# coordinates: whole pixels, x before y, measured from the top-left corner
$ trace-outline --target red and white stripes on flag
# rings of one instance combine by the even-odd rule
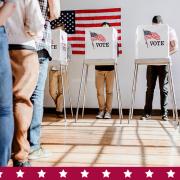
[[[85,54],[85,28],[94,27],[100,27],[103,22],[107,22],[111,24],[111,26],[116,28],[118,31],[119,36],[118,39],[118,43],[119,49],[118,53],[121,54],[122,54],[122,50],[121,49],[122,45],[121,40],[121,8],[112,8],[110,9],[105,9],[85,10],[75,10],[75,34],[70,34],[68,38],[72,47],[72,54],[78,54],[82,55]]]

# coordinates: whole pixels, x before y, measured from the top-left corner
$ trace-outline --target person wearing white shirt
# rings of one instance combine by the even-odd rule
[[[33,105],[30,99],[35,88],[37,83],[39,72],[39,67],[38,56],[36,50],[36,45],[35,43],[36,39],[41,38],[44,27],[45,20],[42,15],[39,4],[37,0],[16,0],[16,9],[13,15],[7,20],[6,26],[9,42],[9,50],[11,61],[13,77],[13,106],[14,112],[15,130],[12,149],[13,153],[12,160],[13,158],[13,166],[17,167],[21,167],[30,166],[28,159],[29,154],[30,150],[30,146],[27,137],[27,132],[31,122],[33,110]]]

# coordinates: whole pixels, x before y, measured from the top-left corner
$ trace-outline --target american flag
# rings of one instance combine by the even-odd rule
[[[122,54],[122,50],[121,49],[122,45],[121,40],[121,8],[111,8],[107,9],[101,9],[81,10],[74,10],[62,11],[61,14],[60,18],[55,20],[51,22],[52,28],[52,29],[56,27],[56,26],[60,24],[64,24],[65,28],[65,30],[68,34],[68,41],[70,42],[72,49],[72,54],[80,55],[84,55],[85,53],[85,28],[96,27],[101,27],[102,22],[108,22],[111,26],[116,28],[118,32],[119,36],[118,37],[118,54]]]
[[[91,38],[92,41],[96,41],[97,40],[98,41],[105,42],[106,40],[104,36],[100,34],[98,34],[94,32],[90,32]]]
[[[155,32],[147,31],[149,30],[144,30],[144,35],[146,39],[151,39],[160,40],[160,35],[159,35]]]

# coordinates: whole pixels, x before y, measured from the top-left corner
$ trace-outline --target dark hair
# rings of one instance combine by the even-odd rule
[[[154,16],[152,20],[152,23],[159,24],[159,23],[163,23],[162,17],[159,15],[155,16]]]
[[[103,26],[108,25],[110,27],[111,26],[108,22],[104,22],[100,25]]]

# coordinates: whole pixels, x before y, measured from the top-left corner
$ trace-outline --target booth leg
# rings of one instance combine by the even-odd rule
[[[118,105],[119,115],[120,123],[122,123],[123,116],[122,107],[121,95],[120,91],[119,78],[118,77],[117,64],[114,65],[115,69],[115,77],[116,91],[117,95]]]
[[[133,83],[131,95],[131,107],[129,111],[129,116],[128,123],[129,123],[131,119],[132,121],[133,115],[133,111],[135,99],[136,88],[137,80],[138,68],[138,64],[135,64],[134,74]]]
[[[86,68],[85,79],[84,89],[83,96],[83,101],[82,114],[82,118],[84,118],[84,115],[85,103],[87,91],[87,85],[88,73],[89,67],[88,64]]]
[[[120,107],[121,115],[121,119],[123,119],[123,111],[122,102],[121,93],[119,81],[118,69],[117,71],[117,76],[118,78],[117,79],[119,92],[120,101],[120,105],[121,109]]]
[[[69,104],[70,104],[72,119],[73,117],[73,111],[72,102],[70,90],[70,86],[68,72],[68,66],[65,67],[66,72],[67,84],[68,93],[69,99]]]
[[[81,79],[79,91],[78,97],[77,108],[76,113],[75,122],[77,122],[79,112],[80,98],[81,100],[82,87],[84,79],[84,75],[85,67],[86,66],[84,62],[83,65],[81,76]]]
[[[173,103],[173,107],[174,111],[173,109],[175,116],[174,114],[175,118],[175,119],[177,123],[178,126],[179,122],[178,117],[178,112],[177,107],[175,94],[174,87],[173,79],[172,75],[172,71],[171,66],[172,65],[168,64],[168,71],[169,83],[172,94]]]
[[[63,74],[62,70],[63,72],[62,65],[60,65],[60,71],[62,84],[63,96],[63,100],[64,112],[65,126],[67,124],[67,120],[66,111],[66,106],[65,93],[64,80]]]
[[[171,82],[170,68],[169,64],[168,67],[168,78],[170,91],[172,100],[172,105],[173,105],[172,109],[173,115],[173,119],[176,119],[175,110],[174,101],[173,96],[173,92]]]

